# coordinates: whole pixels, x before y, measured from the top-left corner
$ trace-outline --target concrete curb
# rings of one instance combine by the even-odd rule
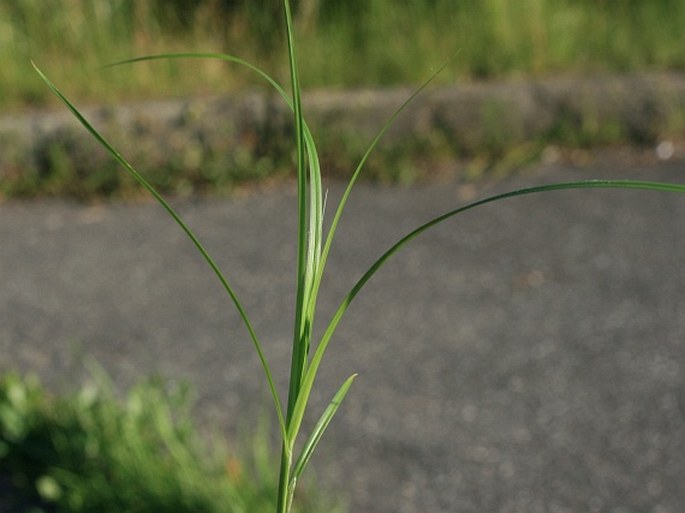
[[[660,73],[586,78],[566,78],[510,83],[472,83],[449,88],[431,89],[420,95],[391,128],[384,142],[385,148],[405,148],[409,145],[438,143],[456,157],[504,151],[510,147],[532,140],[573,142],[578,144],[616,142],[652,144],[661,139],[685,134],[685,73]],[[85,115],[135,162],[144,163],[146,168],[215,175],[234,168],[239,173],[259,175],[260,159],[283,153],[289,156],[290,115],[280,98],[264,92],[247,92],[232,96],[138,103],[115,107],[85,108]],[[112,167],[111,160],[66,111],[0,116],[0,179],[11,180],[27,176],[37,180],[57,172],[86,176],[94,170]],[[362,148],[391,114],[411,94],[411,89],[399,88],[390,90],[314,91],[305,95],[306,115],[315,133],[323,141],[322,148]]]

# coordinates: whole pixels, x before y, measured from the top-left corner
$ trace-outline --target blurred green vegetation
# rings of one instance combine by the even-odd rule
[[[474,79],[659,69],[685,69],[685,3],[680,0],[450,0],[298,0],[294,3],[299,41],[300,63],[305,87],[380,85],[419,82],[458,50],[458,56],[439,80],[445,83]],[[29,59],[35,60],[57,84],[78,100],[101,101],[194,93],[223,92],[254,83],[246,70],[214,61],[140,64],[125,70],[96,71],[100,65],[132,56],[173,51],[213,51],[232,53],[255,63],[282,80],[287,76],[280,0],[17,0],[0,2],[0,103],[5,109],[51,102],[51,96],[30,67]]]
[[[273,511],[277,486],[277,477],[266,422],[251,427],[250,434],[229,449],[225,441],[211,434],[207,427],[199,428],[193,420],[189,389],[153,377],[132,388],[124,397],[120,397],[107,377],[97,368],[93,380],[76,393],[59,395],[50,392],[33,377],[12,373],[0,375],[0,478],[13,492],[2,496],[2,503],[15,511],[65,513],[261,513]],[[301,513],[328,511],[340,513],[343,507],[308,488],[299,495],[295,509]]]

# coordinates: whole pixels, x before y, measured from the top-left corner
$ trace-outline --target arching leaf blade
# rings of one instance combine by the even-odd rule
[[[123,156],[82,114],[32,61],[33,67],[49,88],[71,112],[79,122],[120,165],[153,196],[188,237],[217,277],[236,308],[256,350],[264,371],[276,409],[281,431],[285,437],[286,426],[280,401],[269,365],[264,354],[259,340],[245,309],[225,276],[217,264],[190,228],[164,198]]]
[[[350,195],[364,167],[370,156],[388,130],[392,127],[396,120],[409,106],[430,84],[438,75],[442,73],[452,60],[460,52],[457,52],[449,59],[416,89],[393,113],[386,121],[370,143],[351,177],[341,198],[333,218],[323,247],[319,272],[316,278],[317,284],[316,289],[322,278],[329,252],[337,230],[338,225],[344,211]]]
[[[355,284],[339,306],[328,325],[313,355],[302,383],[301,396],[296,404],[293,417],[301,422],[320,364],[333,335],[350,304],[366,284],[380,269],[388,260],[407,244],[429,229],[457,215],[477,207],[509,198],[538,193],[572,189],[637,189],[667,192],[685,193],[685,184],[661,182],[632,180],[588,180],[547,184],[519,189],[487,197],[473,202],[440,215],[425,223],[401,238],[376,260]]]

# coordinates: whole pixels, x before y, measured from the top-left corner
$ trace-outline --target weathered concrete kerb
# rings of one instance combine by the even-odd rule
[[[604,142],[655,143],[659,138],[685,134],[685,73],[655,74],[552,79],[509,83],[470,83],[426,90],[392,126],[383,144],[386,149],[437,145],[457,158],[481,153],[498,152],[533,139],[552,142],[559,140],[575,143]],[[291,153],[291,123],[288,109],[277,95],[254,91],[227,96],[153,102],[83,109],[87,117],[133,161],[139,163],[163,185],[177,173],[222,185],[222,174],[230,170],[239,177],[257,178],[280,157]],[[0,117],[0,178],[11,180],[21,176],[30,178],[24,188],[48,176],[71,175],[90,182],[106,191],[119,185],[99,172],[114,167],[110,158],[66,111]],[[383,90],[315,91],[305,94],[306,115],[325,153],[336,153],[363,148],[400,104],[411,94],[411,88]]]

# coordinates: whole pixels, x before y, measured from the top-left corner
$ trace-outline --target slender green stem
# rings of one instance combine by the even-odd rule
[[[294,329],[286,417],[286,423],[289,424],[295,405],[300,394],[300,388],[308,356],[310,329],[310,324],[306,316],[308,300],[310,294],[309,283],[313,274],[314,254],[310,251],[312,234],[308,230],[306,154],[304,125],[301,107],[300,88],[293,31],[292,15],[289,0],[284,0],[283,4],[286,30],[292,92],[293,110],[296,132],[298,200],[298,245],[297,268],[297,286]],[[291,479],[292,463],[292,453],[297,433],[288,430],[283,441],[277,502],[277,513],[289,513],[292,503],[296,481]]]
[[[305,297],[307,292],[306,282],[307,272],[307,245],[308,237],[306,157],[304,149],[304,136],[301,107],[299,79],[297,69],[290,4],[288,0],[284,0],[284,13],[286,22],[288,50],[293,104],[293,111],[296,130],[298,201],[298,246],[297,269],[297,286],[296,307],[290,380],[286,418],[289,418],[298,393],[306,357],[305,344],[306,320],[304,314]]]
[[[279,485],[276,508],[276,513],[288,513],[292,502],[292,493],[295,491],[290,489],[290,476],[292,464],[292,449],[288,447],[287,441],[283,440],[280,466]]]

